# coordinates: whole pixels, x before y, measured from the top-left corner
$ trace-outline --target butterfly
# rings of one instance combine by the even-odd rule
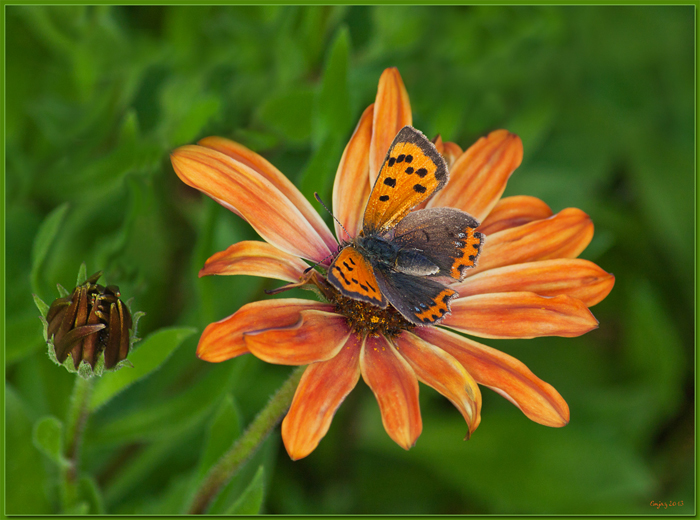
[[[357,237],[346,243],[330,265],[327,272],[327,280],[345,296],[384,308],[390,304],[410,322],[418,325],[437,324],[450,312],[450,301],[458,293],[445,285],[442,281],[461,280],[465,277],[467,269],[475,267],[484,239],[484,235],[476,230],[480,223],[467,213],[453,208],[430,208],[410,211],[444,187],[448,180],[448,170],[445,161],[433,144],[421,132],[410,126],[405,126],[397,134],[390,147],[371,192],[364,213],[362,229]]]

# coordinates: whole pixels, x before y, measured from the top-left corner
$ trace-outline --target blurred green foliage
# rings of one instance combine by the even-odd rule
[[[424,431],[413,450],[404,453],[383,431],[376,402],[362,383],[343,404],[321,446],[307,459],[291,463],[275,433],[214,504],[212,512],[429,514],[466,513],[694,513],[694,81],[694,7],[408,7],[404,6],[266,7],[8,6],[6,10],[6,513],[42,514],[59,512],[55,444],[47,437],[66,415],[73,377],[47,359],[32,291],[50,303],[58,282],[70,289],[79,264],[85,260],[91,272],[99,269],[148,315],[139,323],[142,338],[167,325],[184,341],[155,372],[135,383],[104,380],[103,392],[122,392],[92,415],[86,432],[82,466],[85,513],[179,513],[205,472],[290,372],[287,367],[269,366],[249,356],[212,366],[194,357],[197,336],[186,332],[227,316],[277,283],[245,277],[196,278],[208,256],[254,234],[241,219],[182,184],[171,170],[168,152],[210,134],[232,138],[264,155],[309,195],[318,190],[327,201],[338,160],[362,109],[372,102],[382,69],[397,66],[411,96],[415,127],[466,147],[490,130],[504,127],[521,135],[526,155],[505,193],[542,197],[555,211],[573,205],[591,214],[597,235],[584,255],[617,276],[612,295],[593,309],[601,328],[580,338],[486,342],[517,357],[561,392],[571,407],[571,424],[560,430],[533,424],[503,398],[485,389],[482,424],[469,442],[462,441],[466,429],[458,413],[436,392],[421,386]],[[650,502],[683,501],[684,505],[659,511]]]

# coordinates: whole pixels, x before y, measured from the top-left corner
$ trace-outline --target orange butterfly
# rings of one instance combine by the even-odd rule
[[[421,132],[410,126],[405,126],[399,132],[392,143],[374,185],[365,209],[362,232],[344,247],[328,268],[327,280],[347,297],[368,302],[385,309],[389,302],[409,321],[418,325],[439,323],[450,311],[449,301],[458,294],[435,278],[444,276],[462,281],[467,269],[475,266],[485,237],[476,230],[480,223],[467,213],[451,208],[430,208],[410,212],[412,208],[425,201],[444,186],[448,179],[447,165],[435,147]]]

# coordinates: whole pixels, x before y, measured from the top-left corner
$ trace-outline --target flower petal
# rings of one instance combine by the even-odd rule
[[[508,178],[521,163],[523,155],[522,142],[518,136],[505,130],[497,130],[480,139],[458,158],[450,170],[450,179],[445,188],[436,194],[428,204],[428,207],[453,207],[467,212],[479,221],[483,220],[498,201],[505,189]]]
[[[390,437],[398,444],[405,449],[411,448],[415,443],[422,430],[422,421],[420,413],[418,397],[419,390],[416,376],[410,365],[384,337],[367,337],[360,356],[360,365],[363,378],[375,395],[379,405],[384,427]]]
[[[287,365],[302,365],[327,360],[335,356],[345,343],[351,333],[345,317],[334,312],[328,312],[316,310],[303,310],[297,323],[284,327],[278,327],[244,333],[243,337],[246,346],[253,355],[266,362]]]
[[[208,137],[198,141],[199,145],[216,150],[247,166],[265,178],[290,200],[293,204],[307,220],[330,249],[334,250],[338,244],[323,219],[303,195],[289,179],[263,157],[242,145],[231,140],[220,137]]]
[[[297,388],[289,411],[282,423],[281,432],[285,447],[292,460],[297,460],[307,456],[314,450],[329,428],[334,415],[345,398],[356,385],[360,377],[359,356],[362,341],[352,333],[346,343],[336,356],[326,361],[312,364],[306,369]]]
[[[575,258],[586,248],[592,238],[594,229],[590,217],[581,210],[574,208],[568,208],[549,218],[532,222],[487,236],[477,266],[467,272],[467,276],[472,276],[479,272],[502,266],[547,259],[562,258]]]
[[[370,191],[370,184],[368,180],[370,144],[372,136],[372,124],[375,104],[371,104],[363,113],[354,132],[343,153],[334,181],[332,202],[334,215],[353,236],[349,238],[336,221],[335,224],[336,236],[342,240],[348,240],[355,237],[361,228],[363,215]]]
[[[487,235],[510,228],[519,226],[537,220],[548,218],[553,214],[548,205],[538,198],[530,196],[513,196],[500,199],[477,230]]]
[[[569,407],[561,396],[552,386],[538,378],[520,361],[504,353],[448,331],[433,327],[420,327],[416,332],[419,336],[449,353],[463,365],[479,384],[490,387],[520,408],[529,419],[546,426],[559,427],[566,425],[569,420]]]
[[[604,299],[612,289],[615,280],[614,275],[608,273],[592,262],[581,259],[554,259],[502,267],[479,273],[459,283],[450,286],[450,288],[458,291],[461,297],[480,294],[527,291],[543,296],[556,296],[564,294],[580,300],[589,308]]]
[[[448,170],[450,170],[457,159],[463,152],[461,148],[456,143],[443,141],[441,136],[439,133],[433,140],[433,143],[438,151],[444,158],[448,166]]]
[[[335,247],[329,247],[309,222],[284,194],[269,181],[246,165],[212,149],[196,145],[188,145],[176,149],[170,156],[175,171],[183,182],[203,192],[218,202],[247,220],[263,239],[285,252],[314,261],[320,261],[327,257]]]
[[[369,166],[369,174],[370,186],[373,186],[391,143],[401,128],[412,123],[412,116],[409,97],[397,68],[387,68],[380,78],[374,108],[372,138],[370,147]]]
[[[396,338],[397,349],[412,367],[419,381],[429,385],[451,401],[464,417],[469,429],[467,437],[475,430],[480,421],[481,394],[476,382],[468,372],[455,358],[445,351],[409,332],[404,332]]]
[[[207,260],[204,267],[199,271],[199,277],[210,275],[245,275],[279,279],[291,282],[297,282],[308,265],[297,257],[284,252],[265,242],[255,241],[243,241],[232,245],[224,251],[216,253]]]
[[[443,142],[444,150],[440,152],[446,160],[448,166],[448,170],[452,169],[454,164],[459,157],[464,153],[460,146],[453,142]]]
[[[316,310],[329,312],[333,310],[333,306],[310,300],[296,299],[274,299],[253,302],[245,305],[232,315],[222,320],[209,324],[202,333],[198,344],[196,353],[199,358],[209,362],[221,362],[249,352],[242,337],[244,333],[258,330],[295,325],[301,317],[301,311],[308,310]]]
[[[510,292],[504,293],[484,294],[455,299],[451,303],[451,313],[442,320],[442,325],[476,336],[490,338],[529,338],[549,336],[577,337],[598,327],[598,322],[583,302],[565,295],[553,297],[545,297],[529,292]]]

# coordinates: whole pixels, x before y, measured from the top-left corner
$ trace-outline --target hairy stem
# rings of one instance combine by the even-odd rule
[[[80,451],[82,444],[83,434],[89,415],[89,402],[93,388],[93,379],[85,379],[76,375],[74,388],[71,397],[66,423],[66,436],[64,450],[64,455],[69,464],[62,472],[63,502],[64,510],[72,506],[77,498],[78,471]]]
[[[281,419],[290,406],[297,385],[306,367],[298,367],[272,397],[266,406],[259,413],[246,430],[212,468],[197,491],[188,511],[189,514],[203,514],[222,488],[253,455]]]

